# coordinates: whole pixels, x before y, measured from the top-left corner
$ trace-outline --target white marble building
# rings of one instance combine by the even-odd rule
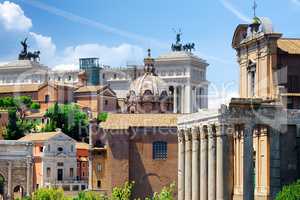
[[[208,104],[207,96],[209,83],[206,78],[206,73],[208,65],[206,61],[196,56],[192,53],[187,51],[175,51],[165,54],[164,54],[155,59],[156,74],[166,82],[168,86],[170,94],[174,96],[174,113],[191,113],[196,112],[200,109],[207,108]],[[143,74],[143,66],[130,66],[126,68],[104,68],[102,74],[103,82],[109,84],[112,89],[117,93],[118,98],[125,98],[129,88],[130,83],[136,78]]]
[[[167,83],[170,95],[173,95],[174,103],[174,113],[192,113],[196,112],[200,109],[207,108],[208,106],[207,96],[209,83],[206,78],[206,73],[208,65],[206,61],[198,57],[191,52],[181,50],[183,51],[173,51],[162,55],[155,59],[155,66],[157,75]],[[48,81],[52,81],[65,84],[74,85],[78,84],[78,76],[79,70],[68,71],[60,70],[54,70],[39,63],[39,62],[28,60],[18,60],[7,64],[0,66],[0,85],[30,84],[35,83],[40,84]],[[131,82],[144,73],[143,66],[133,65],[125,67],[118,68],[103,66],[100,72],[100,84],[108,84],[116,93],[118,98],[125,99]]]

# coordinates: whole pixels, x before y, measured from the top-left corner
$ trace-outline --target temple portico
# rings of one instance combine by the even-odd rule
[[[178,124],[178,148],[179,152],[178,157],[178,199],[181,200],[256,200],[268,200],[273,199],[282,186],[296,180],[299,175],[296,171],[300,169],[299,160],[300,150],[293,150],[299,148],[299,133],[300,115],[299,111],[293,110],[286,110],[280,105],[265,103],[259,99],[232,99],[228,107],[223,105],[219,110],[209,110],[179,117]],[[281,159],[282,154],[289,158],[287,159]],[[291,173],[296,173],[292,176],[291,177]]]

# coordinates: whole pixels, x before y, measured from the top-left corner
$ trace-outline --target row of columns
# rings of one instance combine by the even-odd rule
[[[229,162],[230,155],[223,154],[226,144],[226,125],[222,124],[217,126],[214,124],[192,127],[191,129],[179,130],[178,137],[178,149],[179,153],[178,164],[178,200],[226,200],[230,197],[226,191],[228,187],[227,181],[230,182],[224,175],[225,171],[224,162]]]
[[[192,87],[192,86],[188,84],[189,85],[174,86],[173,101],[173,112],[176,113],[187,113],[196,112],[198,108],[202,108],[205,107],[205,93],[204,88],[198,87]]]

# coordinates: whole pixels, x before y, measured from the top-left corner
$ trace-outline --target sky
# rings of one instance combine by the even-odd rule
[[[211,107],[233,96],[237,96],[239,75],[235,52],[231,46],[233,33],[238,24],[250,22],[253,15],[253,0],[138,0],[14,0],[6,1],[0,0],[0,64],[6,63],[15,60],[21,49],[20,41],[27,37],[30,51],[41,50],[41,63],[53,68],[64,70],[78,68],[78,57],[99,57],[102,64],[118,67],[128,64],[141,64],[149,48],[151,48],[153,57],[169,52],[172,42],[175,42],[175,34],[173,29],[177,30],[181,29],[183,42],[194,42],[196,46],[195,54],[204,59],[209,63],[207,78],[211,82],[209,93],[215,98],[210,101]],[[286,37],[300,37],[299,21],[300,17],[300,0],[257,0],[257,15],[271,18],[276,32],[281,32]]]

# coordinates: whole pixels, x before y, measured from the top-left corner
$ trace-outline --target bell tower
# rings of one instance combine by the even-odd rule
[[[239,64],[240,76],[240,87],[239,92],[241,98],[261,98],[265,100],[274,100],[278,98],[278,81],[276,73],[278,64],[278,55],[277,41],[281,38],[282,34],[274,32],[271,21],[267,18],[260,18],[256,16],[256,10],[257,6],[255,0],[253,8],[254,12],[254,17],[251,24],[240,24],[236,29],[233,37],[232,46],[236,51],[237,55],[237,60]]]

